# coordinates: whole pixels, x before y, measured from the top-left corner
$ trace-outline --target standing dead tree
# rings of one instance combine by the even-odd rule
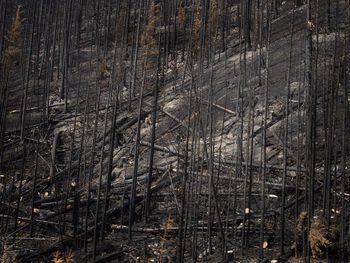
[[[139,151],[140,145],[141,121],[145,83],[149,79],[146,79],[146,73],[151,74],[158,71],[151,70],[155,65],[159,52],[158,40],[159,38],[158,34],[159,16],[158,16],[160,5],[154,0],[149,7],[148,16],[148,21],[143,33],[141,44],[143,49],[142,58],[142,81],[139,95],[138,116],[137,129],[135,141],[134,168],[132,180],[131,197],[130,201],[128,234],[130,241],[132,238],[132,228],[135,218],[135,212],[136,190],[138,165],[140,150]],[[155,130],[155,126],[152,129],[152,139],[150,162],[151,167],[149,167],[147,199],[146,203],[148,207],[146,207],[149,212],[150,194],[150,185],[152,178],[152,167],[154,148]],[[157,107],[157,85],[153,88],[155,89],[154,96],[155,99],[153,107]],[[155,124],[156,112],[153,115],[153,126]]]
[[[6,123],[8,104],[8,99],[9,89],[11,89],[11,81],[15,75],[14,75],[16,67],[19,63],[19,55],[21,50],[22,40],[21,36],[22,32],[22,24],[24,20],[21,16],[22,10],[22,6],[18,5],[15,17],[13,17],[12,26],[7,35],[4,39],[8,40],[7,41],[7,46],[0,62],[0,108],[1,106],[0,113],[0,170],[2,169],[3,157],[3,142],[4,136],[6,129]]]

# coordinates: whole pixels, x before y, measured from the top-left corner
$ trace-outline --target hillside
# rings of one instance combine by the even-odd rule
[[[189,0],[162,1],[158,0],[86,0],[57,1],[1,0],[0,5],[0,187],[1,195],[0,220],[1,262],[273,262],[348,262],[350,227],[349,203],[350,199],[349,162],[349,43],[350,4],[344,0],[271,1]]]

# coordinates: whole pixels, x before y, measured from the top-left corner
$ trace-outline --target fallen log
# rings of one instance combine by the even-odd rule
[[[286,116],[283,115],[285,114],[280,114],[282,115],[279,115],[274,119],[267,123],[266,128],[267,129],[268,129],[279,122],[279,121],[283,120]],[[259,127],[252,135],[252,137],[255,137],[264,130],[264,127]],[[298,104],[294,105],[293,105],[290,110],[289,116],[291,116],[298,107]],[[303,103],[300,103],[300,107],[302,104]]]
[[[38,191],[40,186],[50,183],[52,183],[52,181],[56,180],[68,172],[70,170],[69,166],[60,171],[53,172],[54,169],[52,159],[51,161],[50,174],[50,178],[47,178],[38,182],[37,187]],[[126,129],[130,127],[137,121],[137,117],[132,118],[129,122],[125,123],[127,117],[123,116],[117,121],[116,126],[121,125],[123,125],[117,129],[118,134],[119,133]],[[99,143],[103,141],[103,136],[100,136],[96,141],[97,147],[96,145],[95,153],[99,151],[102,147],[102,145],[98,145]],[[60,130],[55,136],[52,151],[51,152],[51,157],[53,153],[56,144],[56,148],[57,146],[57,141],[55,145],[55,141],[59,139],[55,137],[59,136]],[[72,170],[76,169],[80,162],[78,161],[73,161],[71,167]],[[88,153],[84,153],[81,159],[88,158],[91,156],[92,152],[86,152]],[[27,192],[31,192],[31,190],[29,186],[24,186],[24,187],[23,191],[25,195]],[[105,140],[105,144],[109,144],[109,135]],[[142,113],[144,118],[146,117],[146,116],[150,111]],[[106,134],[108,135],[110,131]]]
[[[28,262],[33,262],[33,261],[53,253],[58,250],[65,246],[69,246],[73,247],[74,243],[75,243],[73,238],[64,237],[62,240],[58,241],[51,245],[47,248],[44,248],[34,251],[25,252],[16,256],[16,261],[25,263]],[[171,184],[171,181],[174,182],[179,180],[181,176],[178,174],[171,179],[167,178],[155,185],[151,186],[151,194],[155,193],[167,186]],[[115,207],[108,210],[106,214],[107,218],[111,219],[110,218],[118,215],[123,210],[127,210],[129,207],[129,200],[125,200],[125,201],[122,207]],[[135,203],[137,205],[141,203],[147,195],[143,195],[141,196],[136,196]],[[87,233],[86,239],[92,236],[94,232],[94,228],[91,228]],[[83,240],[85,237],[85,233],[82,233],[75,238]],[[88,221],[88,226],[90,227],[94,225],[94,220]],[[101,223],[97,226],[100,227]]]
[[[155,150],[170,154],[172,155],[179,156],[182,158],[184,158],[184,155],[174,151],[162,146],[154,144],[154,148]],[[144,146],[151,147],[151,143],[144,141],[140,141],[140,144]]]
[[[281,147],[283,147],[283,142],[282,140],[272,128],[271,131],[272,134],[276,139],[277,140]],[[295,161],[297,161],[297,157],[292,150],[288,147],[287,146],[287,151],[290,156],[292,156]]]
[[[236,165],[241,164],[238,162],[233,160],[221,159],[220,162],[221,163],[229,165]],[[280,165],[276,165],[266,164],[266,168],[271,169],[279,170],[283,170],[284,168],[284,167]],[[257,163],[248,163],[243,161],[243,162],[240,163],[244,166],[246,165],[251,166],[256,168],[260,168],[261,166],[261,164]],[[297,167],[292,167],[288,166],[286,167],[287,171],[297,171]],[[218,164],[219,162],[219,160],[218,159],[214,159],[214,163]],[[304,169],[300,169],[301,172],[306,172],[306,170]]]
[[[225,159],[221,159],[220,162],[224,164],[231,165],[237,165],[240,163],[233,160]],[[266,168],[270,169],[279,170],[283,170],[284,168],[284,166],[280,165],[276,165],[266,164]],[[246,165],[258,168],[262,167],[261,166],[260,164],[252,162],[253,163],[248,163],[243,161],[242,164],[242,165]],[[297,172],[299,168],[291,166],[287,166],[286,169],[288,171],[293,171]],[[315,172],[319,174],[323,174],[324,173],[323,169],[315,169]],[[306,169],[302,168],[300,168],[299,172],[305,173],[306,171]],[[214,159],[214,164],[218,164],[219,162],[219,160],[218,159]]]
[[[135,124],[136,124],[138,120],[138,116],[136,116],[131,119],[131,120],[127,122],[116,130],[116,133],[120,133],[129,128]],[[148,114],[150,114],[151,111],[145,111],[147,112],[142,112],[140,116],[142,121],[143,120],[144,120]]]
[[[212,106],[217,109],[221,111],[225,112],[233,116],[237,116],[237,112],[233,111],[222,106],[214,103],[213,102]],[[207,100],[201,99],[197,97],[201,102],[202,103],[206,105],[209,105],[209,102]],[[232,102],[234,102],[238,100],[239,99],[236,99],[232,100]]]
[[[53,145],[52,143],[51,156],[50,170],[49,174],[51,178],[53,178],[55,171],[55,166],[56,154],[57,146],[59,142],[60,137],[62,133],[62,131],[60,130],[55,134],[54,138]]]
[[[94,261],[94,263],[110,262],[112,260],[118,259],[122,257],[126,251],[125,250],[121,250],[123,251],[114,252],[101,256],[97,257]]]

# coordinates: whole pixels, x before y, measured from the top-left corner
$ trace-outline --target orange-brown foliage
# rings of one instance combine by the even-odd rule
[[[307,243],[307,237],[308,237],[312,254],[314,258],[325,256],[324,255],[327,250],[330,252],[334,252],[338,249],[339,235],[339,230],[336,225],[332,225],[328,226],[326,218],[322,216],[315,216],[312,220],[309,232],[307,236],[308,228],[307,222],[308,218],[308,213],[304,211],[299,215],[297,223],[297,238],[295,248],[300,251],[303,247],[303,238]]]
[[[313,258],[324,256],[325,252],[329,250],[333,251],[337,249],[338,245],[339,233],[339,228],[334,225],[330,225],[328,228],[327,219],[321,216],[316,216],[312,222],[309,234],[309,240]]]
[[[21,40],[22,24],[24,20],[21,17],[21,5],[18,5],[15,17],[11,20],[13,21],[12,26],[8,33],[8,35],[4,37],[7,41],[8,45],[3,54],[3,56],[0,62],[0,69],[1,67],[0,76],[0,103],[3,103],[6,99],[8,92],[9,81],[14,72],[16,63],[18,59],[18,55],[20,51]]]
[[[19,47],[21,40],[22,24],[24,20],[21,17],[22,10],[21,12],[22,5],[18,5],[15,17],[13,19],[13,23],[11,28],[9,32],[8,31],[8,36],[5,37],[8,43],[8,47],[4,52],[4,65],[5,65],[9,68],[13,68],[16,58],[16,57],[19,52]]]
[[[120,44],[123,39],[123,33],[125,25],[125,21],[127,13],[127,7],[128,9],[127,2],[128,1],[123,1],[125,2],[122,2],[120,11],[118,15],[116,29],[116,42]]]
[[[192,41],[192,54],[194,55],[198,52],[200,44],[200,40],[202,28],[202,20],[199,8],[197,11],[197,12],[192,30],[192,35],[191,33]]]
[[[210,13],[209,22],[211,30],[212,35],[215,35],[218,29],[222,23],[223,19],[224,9],[224,4],[223,0],[211,0],[210,3]]]
[[[155,62],[155,58],[157,57],[159,46],[158,40],[159,28],[160,19],[159,18],[159,11],[160,5],[155,2],[157,1],[153,1],[150,6],[148,13],[148,22],[145,28],[142,38],[141,42],[143,49],[143,60],[146,64],[144,68],[149,69],[153,66]]]
[[[180,35],[185,36],[186,20],[186,11],[185,7],[183,3],[183,1],[181,1],[180,6],[178,10],[178,15],[179,27],[179,31]]]
[[[61,253],[58,251],[56,251],[54,259],[51,261],[54,263],[64,263],[64,261],[61,257]]]
[[[107,77],[107,71],[106,67],[107,68],[106,62],[104,59],[97,67],[96,74],[96,78],[98,81],[102,81],[106,79]]]
[[[61,253],[60,251],[56,251],[55,254],[55,255],[51,262],[54,263],[75,263],[74,254],[71,249],[66,253]]]
[[[302,211],[299,215],[297,222],[296,233],[296,239],[294,245],[293,243],[293,247],[296,251],[296,253],[303,250],[303,239],[306,243],[307,241],[307,224],[308,214],[306,211]]]
[[[14,247],[14,244],[10,245],[6,245],[6,242],[8,240],[5,240],[5,242],[2,244],[5,244],[2,248],[2,255],[0,259],[0,262],[7,263],[15,263],[16,261],[16,259],[17,253],[10,250]]]
[[[170,214],[167,219],[163,222],[163,226],[164,232],[163,236],[161,238],[161,243],[160,258],[160,262],[163,262],[163,258],[165,255],[168,249],[168,244],[169,246],[172,242],[172,240],[168,240],[167,237],[169,230],[173,227],[172,223],[174,222],[174,218],[173,220],[170,216]]]

